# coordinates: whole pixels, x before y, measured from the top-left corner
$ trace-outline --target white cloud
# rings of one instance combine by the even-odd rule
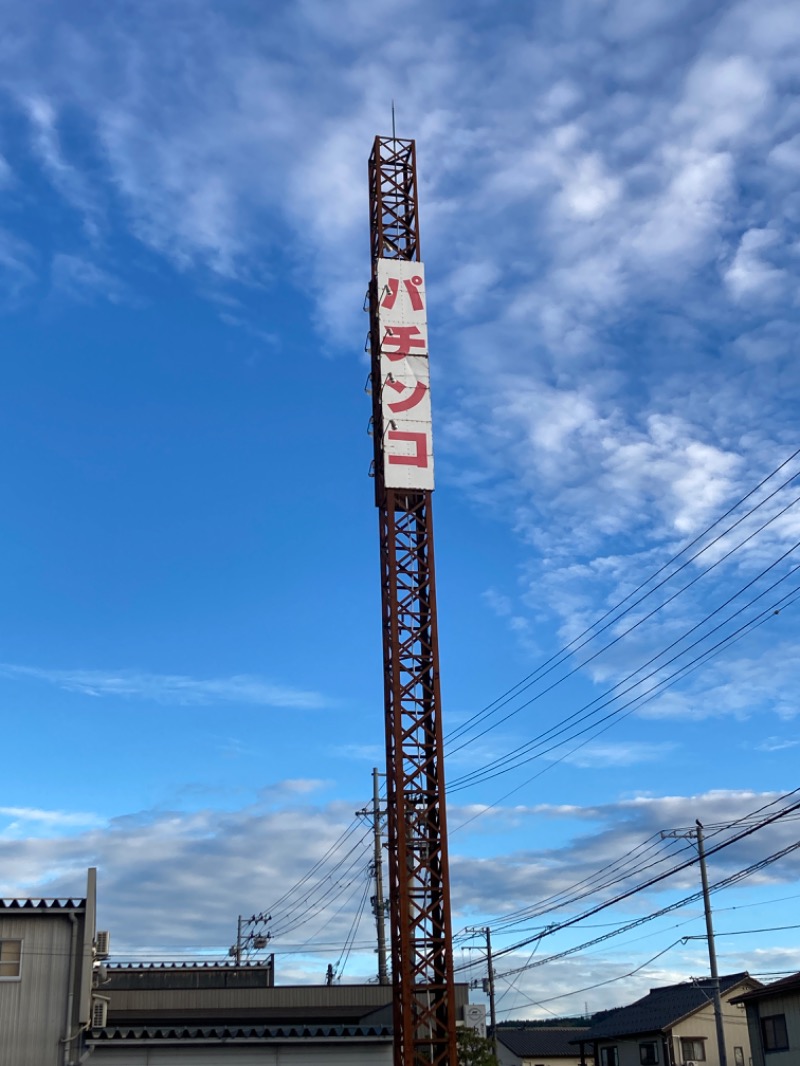
[[[794,174],[800,171],[800,133],[781,142],[771,149],[768,159],[770,163],[786,169]]]
[[[770,102],[772,87],[768,76],[754,59],[745,54],[725,55],[703,54],[691,69],[686,80],[685,95],[675,113],[676,120],[692,131],[693,142],[704,150],[718,151],[743,138],[749,139],[758,134],[758,124]]]
[[[288,973],[284,952],[291,950],[319,959],[316,943],[343,944],[365,883],[372,853],[371,827],[353,822],[353,811],[368,799],[313,806],[308,798],[319,782],[275,782],[258,802],[235,811],[148,811],[112,818],[106,825],[78,824],[84,816],[61,812],[50,837],[0,838],[1,896],[61,896],[81,894],[87,865],[98,866],[99,924],[112,930],[117,959],[131,952],[171,956],[188,951],[224,953],[235,934],[236,915],[270,911],[281,981]],[[466,849],[471,842],[460,832],[450,844],[456,929],[475,918],[499,920],[500,916],[564,891],[644,843],[659,830],[692,826],[698,816],[708,825],[742,816],[778,798],[775,793],[720,791],[690,796],[642,796],[595,806],[543,805],[493,810],[475,824],[501,840],[506,826],[515,826],[515,844],[489,861],[474,858]],[[710,858],[712,881],[796,839],[795,826],[778,824]],[[551,995],[592,982],[579,977],[582,968],[595,972],[591,956],[582,955],[575,969],[547,969]],[[370,977],[374,968],[372,921],[359,927],[359,957],[351,973]],[[774,897],[787,894],[778,887],[797,878],[797,860],[790,857],[766,871],[766,886]],[[563,827],[557,844],[520,847],[521,827]],[[575,910],[551,906],[548,917],[526,919],[496,943],[498,947],[518,939],[531,924],[545,924]],[[697,867],[691,867],[669,882],[669,891],[683,896],[698,889]],[[644,870],[631,870],[616,889],[638,884],[654,858],[653,849],[641,851]],[[636,898],[633,914],[642,914],[665,901],[663,893]],[[666,869],[682,856],[683,842],[662,843]],[[321,973],[320,965],[298,960],[297,977],[302,980]],[[613,947],[611,959],[596,962],[609,973],[624,972]],[[564,939],[555,937],[539,946],[540,956],[563,947]],[[700,905],[676,915],[679,921],[703,919]],[[667,960],[680,979],[689,964],[678,956]],[[449,823],[458,824],[466,809],[451,806]],[[588,895],[586,905],[608,896],[608,889]],[[588,939],[598,930],[578,928],[578,937]],[[498,969],[512,968],[517,955],[510,955]],[[666,935],[661,924],[661,946],[677,934]],[[73,817],[70,836],[61,831]],[[623,921],[616,909],[610,921]],[[717,839],[709,829],[709,847]]]
[[[61,147],[58,129],[58,112],[52,101],[41,95],[33,95],[22,98],[21,102],[29,118],[33,133],[33,145],[45,171],[56,188],[64,197],[82,216],[87,235],[91,240],[99,236],[99,213],[97,200],[83,172],[68,162]]]
[[[0,821],[7,820],[7,824],[0,830],[0,838],[28,838],[56,833],[68,833],[77,829],[104,825],[104,820],[94,813],[6,806],[0,808]]]
[[[781,630],[777,628],[772,639],[757,646],[757,650],[750,654],[741,651],[714,661],[680,690],[666,692],[642,708],[639,713],[644,718],[687,718],[696,719],[727,716],[742,720],[768,712],[786,723],[795,719],[800,711],[793,695],[800,673],[792,656],[793,642],[778,639]]]
[[[36,280],[37,257],[34,248],[28,243],[0,227],[0,276],[3,280],[4,290],[0,302],[0,307],[6,309],[15,307],[24,294]]]
[[[761,300],[778,297],[785,286],[785,275],[783,271],[772,266],[764,257],[762,253],[775,246],[779,239],[778,233],[771,228],[749,229],[743,234],[733,261],[725,274],[725,281],[735,299],[741,300],[751,298]]]
[[[160,703],[185,705],[192,704],[227,703],[308,709],[316,709],[331,705],[329,701],[317,692],[277,685],[255,676],[240,675],[224,678],[194,678],[183,675],[154,674],[132,671],[107,672],[96,670],[54,670],[0,663],[0,674],[18,680],[30,680],[46,682],[68,691],[96,697],[116,697],[145,699]]]
[[[565,760],[569,764],[584,768],[601,769],[610,769],[650,762],[662,762],[679,746],[674,742],[644,742],[634,741],[613,743],[596,741],[588,744],[573,754],[567,756]]]
[[[795,739],[786,737],[770,736],[757,745],[757,750],[768,752],[775,752],[789,749],[800,745],[800,739]]]
[[[53,258],[51,269],[51,278],[54,289],[74,299],[81,301],[101,297],[116,305],[122,303],[129,304],[136,303],[136,298],[127,285],[109,271],[83,256],[58,253]]]

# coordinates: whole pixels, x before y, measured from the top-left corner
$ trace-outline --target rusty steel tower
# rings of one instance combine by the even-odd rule
[[[376,138],[369,162],[370,216],[372,272],[369,293],[371,370],[376,502],[379,511],[386,744],[387,816],[395,1047],[394,1066],[456,1066],[455,1010],[445,804],[445,793],[432,523],[433,469],[425,280],[420,256],[415,142],[394,137]]]

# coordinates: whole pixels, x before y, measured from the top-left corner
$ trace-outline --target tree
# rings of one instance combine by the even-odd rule
[[[492,1042],[488,1039],[479,1035],[472,1027],[464,1026],[457,1029],[458,1057],[459,1066],[497,1066],[497,1060],[494,1054]]]

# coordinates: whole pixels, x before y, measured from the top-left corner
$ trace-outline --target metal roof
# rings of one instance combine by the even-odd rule
[[[48,911],[83,910],[86,905],[86,900],[78,898],[6,898],[0,900],[0,910],[11,911],[29,911],[34,910],[39,912]]]
[[[146,963],[134,962],[108,964],[108,970],[113,971],[141,971],[164,970],[196,970],[219,969],[240,971],[241,970],[263,970],[272,968],[272,961],[265,960],[238,964],[234,961],[221,961],[161,962]]]
[[[88,1037],[90,1043],[102,1042],[147,1041],[167,1043],[234,1041],[264,1042],[294,1040],[391,1039],[393,1030],[390,1026],[336,1025],[285,1025],[281,1026],[205,1026],[201,1027],[181,1026],[176,1027],[164,1026],[131,1027],[117,1026],[91,1030]]]
[[[734,998],[731,1002],[738,1003],[767,998],[773,995],[781,995],[796,991],[800,992],[800,972],[794,974]]]
[[[709,977],[698,981],[651,989],[648,995],[628,1006],[616,1009],[590,1026],[588,1033],[590,1040],[634,1034],[664,1032],[683,1018],[693,1013],[712,1002],[712,983]],[[747,971],[731,975],[719,976],[720,990],[723,994],[750,977]]]
[[[497,1032],[497,1039],[516,1055],[521,1057],[546,1056],[568,1056],[572,1058],[576,1057],[576,1048],[573,1043],[590,1032],[588,1027],[536,1027],[526,1028],[498,1027]]]

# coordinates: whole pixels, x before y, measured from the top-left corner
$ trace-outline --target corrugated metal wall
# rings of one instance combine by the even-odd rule
[[[251,1019],[261,1024],[293,1022],[357,1022],[364,1016],[391,1003],[392,989],[388,986],[284,986],[268,988],[233,988],[205,989],[165,988],[160,990],[114,988],[111,983],[101,990],[110,997],[109,1024],[159,1024],[169,1019],[202,1024],[227,1018]]]
[[[5,1066],[61,1066],[64,1057],[60,1040],[64,1035],[68,990],[71,925],[67,912],[19,916],[0,913],[0,938],[14,938],[23,940],[20,980],[0,980],[0,1065]],[[82,930],[82,916],[78,931]],[[80,947],[80,934],[76,943]]]
[[[135,972],[123,971],[100,990],[110,997],[109,1024],[125,1024],[132,1021],[142,1024],[160,1023],[168,1018],[176,1018],[201,1024],[234,1016],[255,1018],[262,1024],[273,1024],[273,1019],[279,1019],[281,1023],[293,1021],[356,1020],[390,1003],[392,998],[392,986],[369,985],[283,986],[256,988],[164,988],[157,990],[136,987]],[[464,1005],[468,1002],[468,986],[460,984],[456,986],[457,1017],[461,1019]],[[123,978],[128,981],[128,987],[120,987]]]
[[[392,1066],[392,1042],[381,1045],[331,1045],[325,1041],[305,1046],[249,1047],[137,1048],[97,1046],[90,1059],[92,1066]]]

